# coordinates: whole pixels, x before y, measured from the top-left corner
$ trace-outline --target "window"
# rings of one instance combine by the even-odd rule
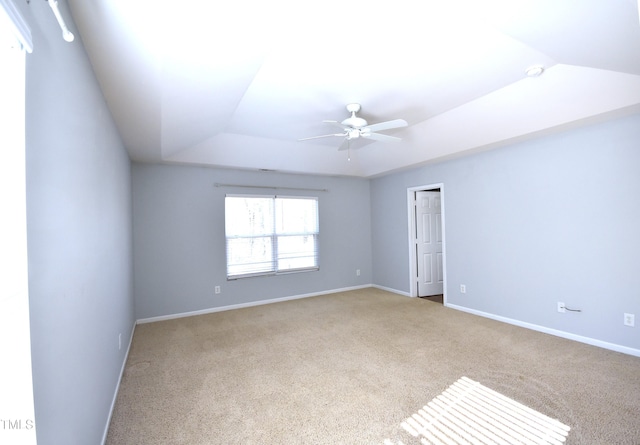
[[[318,238],[319,234],[318,213],[318,199],[310,197],[259,196],[239,195],[227,195],[225,199],[225,220],[227,263],[227,279],[233,279],[250,276],[269,275],[301,271],[318,270]]]

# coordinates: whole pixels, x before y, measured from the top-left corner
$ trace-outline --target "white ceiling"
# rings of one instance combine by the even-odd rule
[[[144,162],[167,162],[304,173],[372,177],[408,167],[497,146],[577,125],[640,110],[640,23],[637,0],[556,0],[336,1],[309,2],[289,0],[258,1],[68,0],[69,7],[131,159]],[[323,120],[341,120],[347,117],[346,103],[361,103],[361,115],[371,123],[401,118],[410,126],[385,132],[404,139],[396,144],[358,140],[349,162],[346,151],[336,151],[342,140],[335,137],[298,142],[302,138],[334,132]],[[547,68],[541,77],[527,78],[525,68],[541,64]]]

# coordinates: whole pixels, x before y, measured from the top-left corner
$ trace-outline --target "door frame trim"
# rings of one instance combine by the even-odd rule
[[[442,243],[443,277],[443,302],[446,306],[447,300],[447,283],[446,250],[445,204],[444,183],[435,183],[417,186],[407,188],[408,225],[409,243],[409,297],[418,297],[417,281],[415,278],[417,275],[417,264],[415,248],[416,230],[416,218],[414,194],[418,191],[432,191],[435,189],[440,189],[441,207]]]

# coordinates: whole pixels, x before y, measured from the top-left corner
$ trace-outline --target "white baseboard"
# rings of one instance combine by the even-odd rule
[[[354,290],[372,287],[371,283],[366,285],[363,285],[329,290],[318,292],[284,297],[237,304],[210,308],[200,310],[153,317],[140,319],[137,320],[137,324],[148,323],[173,319],[219,312],[256,306],[293,300],[312,297],[346,291]]]
[[[465,307],[452,304],[445,304],[445,306],[454,309],[502,322],[552,335],[606,349],[630,355],[640,357],[640,350],[587,337],[582,336],[559,330],[526,322],[476,310]]]
[[[371,287],[397,294],[409,297],[411,297],[410,293],[408,292],[402,291],[395,289],[382,286],[373,284]]]
[[[119,389],[126,365],[132,343],[136,325],[136,323],[134,322],[129,340],[124,356],[120,372],[109,411],[109,414],[106,423],[101,443],[103,445],[105,445],[110,424],[118,395]]]

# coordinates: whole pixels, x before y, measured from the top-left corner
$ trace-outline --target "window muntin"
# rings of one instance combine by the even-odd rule
[[[227,279],[233,279],[250,276],[279,274],[300,271],[319,270],[318,254],[318,238],[319,234],[318,213],[318,198],[312,197],[233,195],[227,195],[225,199],[225,222],[227,261]]]

